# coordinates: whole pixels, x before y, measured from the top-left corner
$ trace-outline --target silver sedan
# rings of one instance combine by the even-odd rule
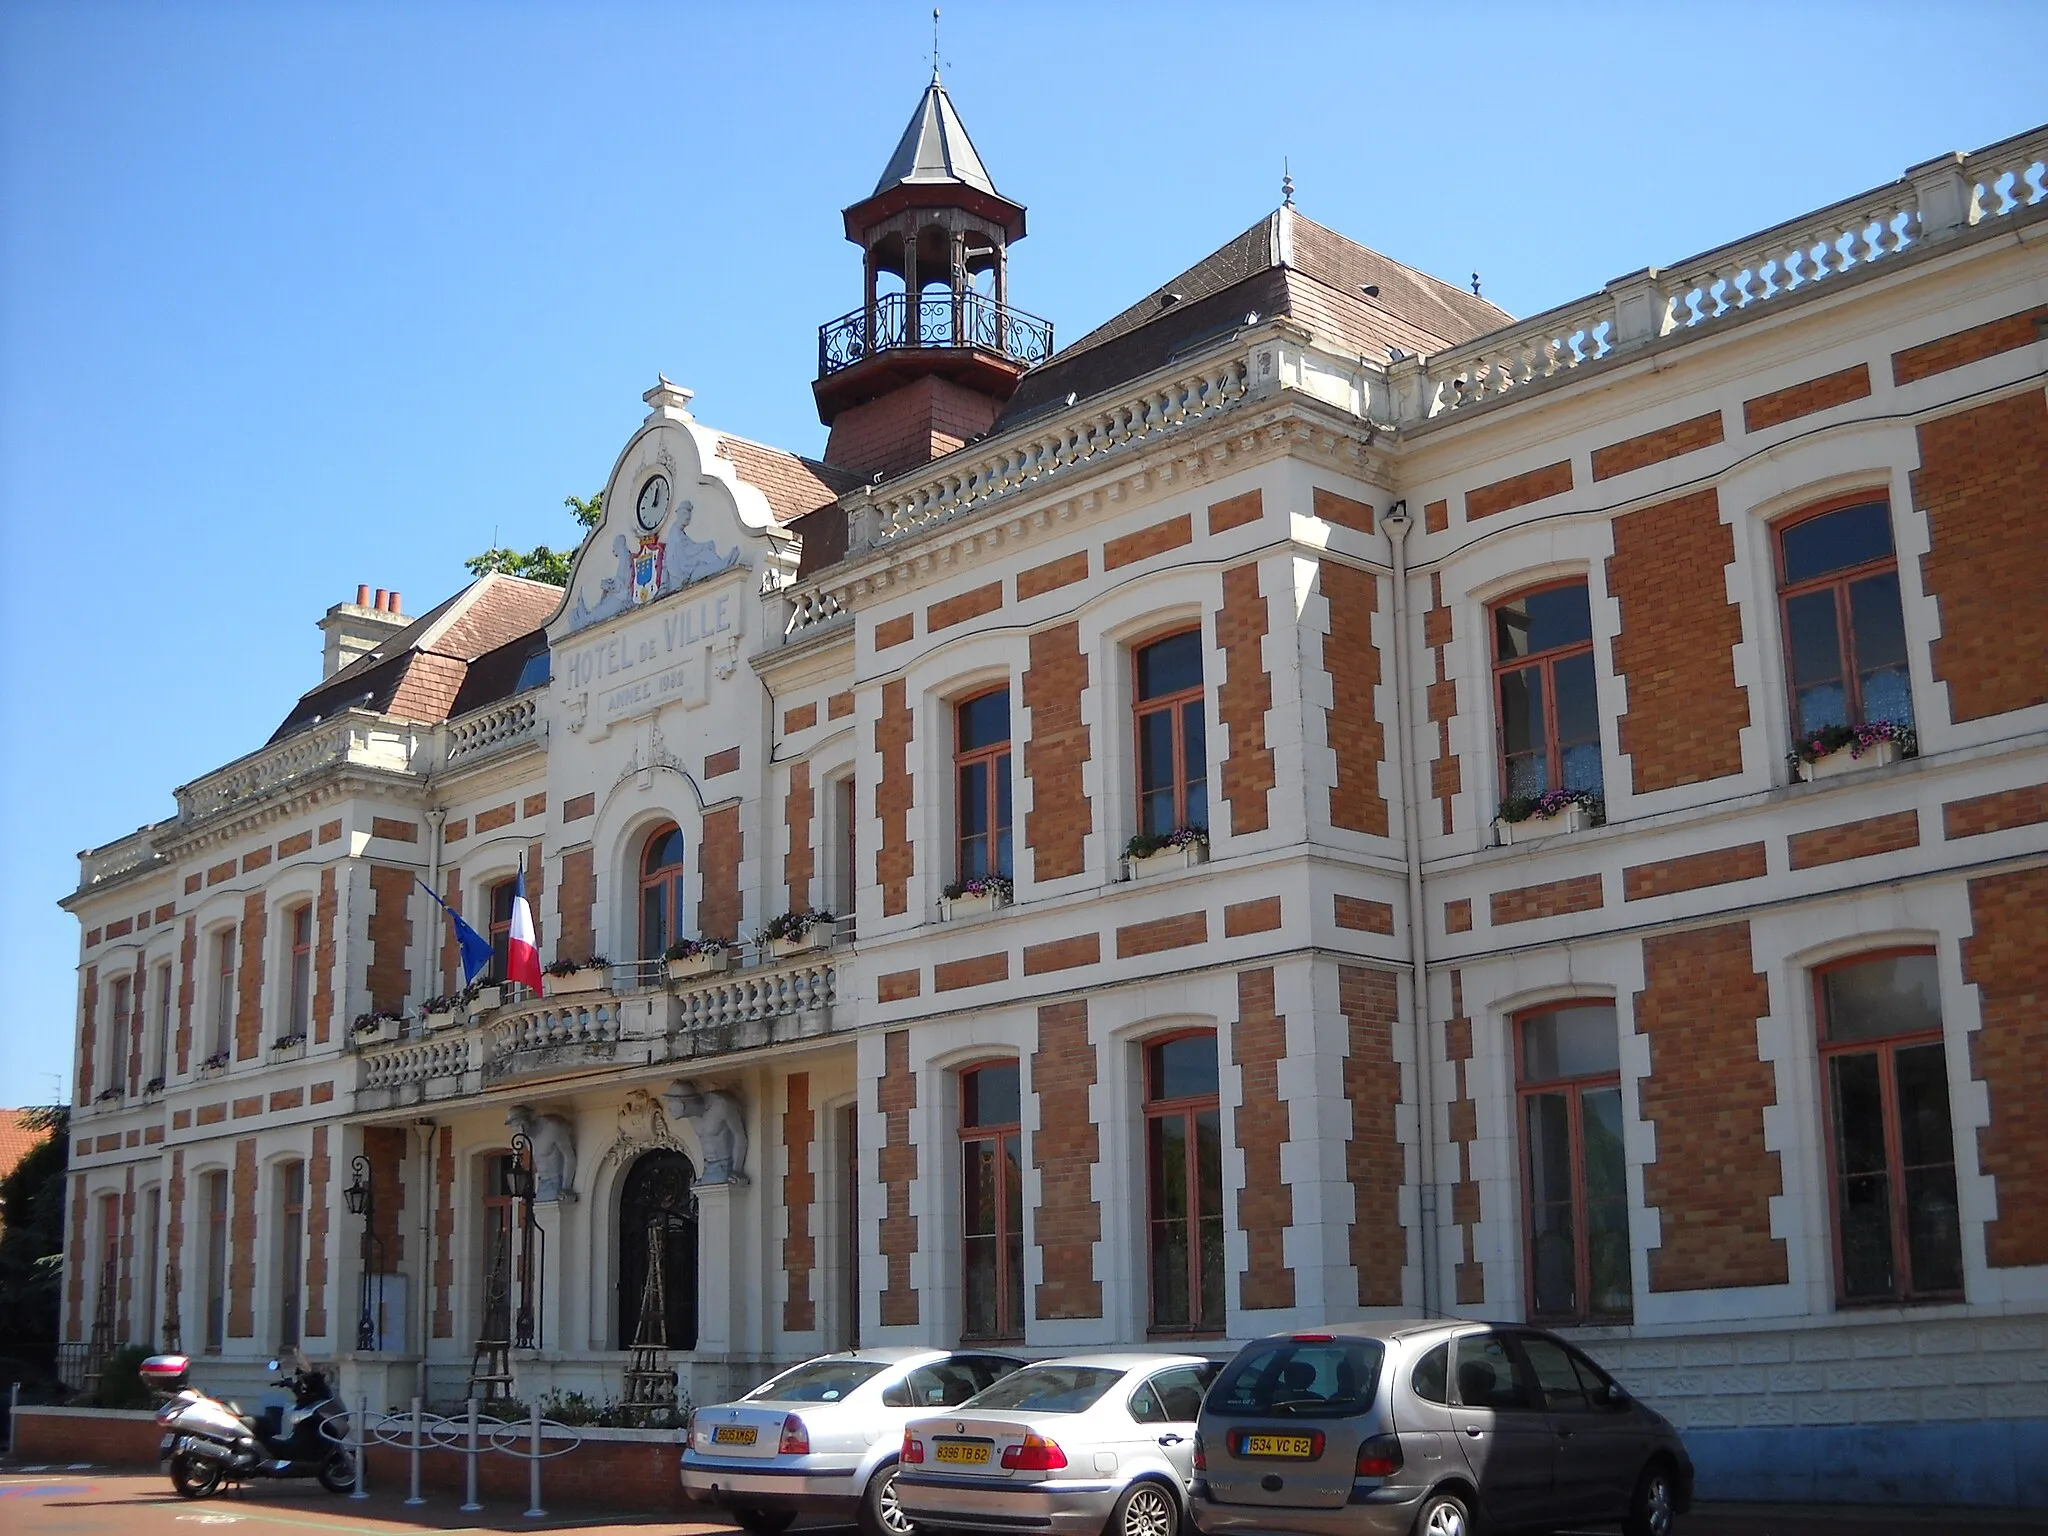
[[[1124,1353],[1083,1355],[1036,1363],[1006,1377],[950,1414],[914,1418],[906,1427],[895,1491],[898,1504],[919,1528],[1031,1529],[1078,1536],[1176,1536],[1193,1474],[1193,1437],[1205,1390],[1220,1366],[1199,1356]]]
[[[962,1403],[1021,1364],[1015,1358],[988,1352],[891,1347],[867,1349],[819,1357],[779,1374],[735,1402],[704,1407],[695,1413],[681,1459],[680,1480],[687,1498],[718,1507],[754,1536],[774,1536],[801,1514],[858,1520],[865,1536],[910,1536],[893,1491],[904,1425],[914,1416]]]

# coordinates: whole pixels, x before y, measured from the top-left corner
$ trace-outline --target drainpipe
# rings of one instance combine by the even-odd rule
[[[1419,1257],[1424,1315],[1436,1315],[1440,1289],[1433,1072],[1433,1039],[1428,1020],[1428,972],[1426,946],[1426,913],[1420,839],[1419,772],[1409,720],[1413,696],[1408,621],[1408,579],[1405,539],[1412,525],[1405,500],[1393,502],[1381,520],[1391,549],[1394,692],[1400,789],[1404,823],[1404,852],[1408,885],[1407,922],[1411,964],[1411,1018],[1418,1104]]]
[[[438,1193],[435,1182],[434,1157],[437,1122],[422,1118],[414,1122],[419,1135],[421,1158],[419,1216],[415,1272],[418,1277],[416,1312],[418,1332],[409,1342],[416,1351],[415,1394],[424,1400],[429,1396],[428,1377],[434,1258],[431,1247],[433,1217]]]

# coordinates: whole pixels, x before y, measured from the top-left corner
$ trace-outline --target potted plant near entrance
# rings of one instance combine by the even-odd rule
[[[722,939],[683,939],[671,944],[663,952],[667,976],[673,982],[722,972],[727,968],[730,946]]]
[[[547,995],[551,997],[586,994],[604,990],[609,979],[609,962],[606,957],[592,956],[582,960],[558,959],[545,968]]]
[[[1604,824],[1604,801],[1596,792],[1580,788],[1558,788],[1538,796],[1512,795],[1503,799],[1493,825],[1496,843],[1503,846]]]
[[[1800,780],[1811,781],[1864,767],[1885,766],[1901,758],[1917,756],[1917,735],[1911,728],[1885,719],[1858,726],[1828,725],[1803,735],[1787,758]]]
[[[759,945],[774,956],[781,957],[804,953],[829,944],[835,917],[828,910],[818,909],[806,911],[788,911],[773,919],[758,940]]]
[[[1139,879],[1173,870],[1179,870],[1206,863],[1209,853],[1209,837],[1206,827],[1184,825],[1166,834],[1136,834],[1126,844],[1125,857],[1130,879]]]

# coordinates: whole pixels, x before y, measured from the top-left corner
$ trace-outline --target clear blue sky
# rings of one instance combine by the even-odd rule
[[[816,325],[857,302],[858,263],[837,211],[869,191],[930,71],[925,0],[859,4],[126,4],[12,0],[0,10],[0,551],[10,588],[0,606],[0,1104],[47,1101],[70,1077],[78,929],[53,903],[76,883],[75,853],[170,813],[171,789],[259,745],[318,671],[317,617],[361,582],[401,589],[418,612],[463,582],[462,558],[492,542],[562,542],[562,496],[599,488],[658,370],[696,389],[698,414],[720,427],[815,454],[824,438],[810,406]],[[1288,156],[1303,213],[1448,280],[1481,272],[1488,298],[1524,315],[1869,187],[1949,148],[1976,148],[2048,118],[2048,5],[1810,5],[1683,7],[1035,4],[947,0],[945,78],[999,188],[1030,206],[1031,234],[1012,261],[1013,298],[1073,338],[1269,211]]]

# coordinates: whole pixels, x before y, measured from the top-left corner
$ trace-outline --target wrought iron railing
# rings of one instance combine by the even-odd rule
[[[904,292],[877,295],[873,310],[859,309],[824,324],[819,330],[819,370],[821,378],[863,361],[880,352],[905,348],[958,348],[988,351],[1028,367],[1043,362],[1053,351],[1053,324],[972,290],[957,297],[950,292],[927,293],[912,304]]]

